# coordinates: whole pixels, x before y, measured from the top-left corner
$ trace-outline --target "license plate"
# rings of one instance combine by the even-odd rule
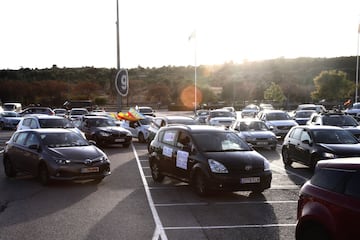
[[[99,172],[99,167],[89,167],[87,168],[83,168],[81,169],[81,173],[90,173]]]
[[[126,140],[124,139],[115,139],[115,142],[124,142]]]
[[[240,181],[241,184],[255,183],[259,183],[260,181],[260,177],[251,177],[247,178],[241,178]]]
[[[258,142],[255,144],[260,145],[267,145],[267,142]]]

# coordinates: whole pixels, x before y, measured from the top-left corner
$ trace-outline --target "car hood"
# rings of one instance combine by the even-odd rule
[[[82,161],[88,159],[92,159],[104,156],[104,153],[99,149],[96,146],[90,145],[86,146],[64,147],[48,148],[50,152],[54,154],[58,157],[61,157],[65,159]]]
[[[212,159],[217,161],[223,164],[228,168],[234,170],[244,170],[246,165],[247,166],[251,165],[253,169],[263,169],[264,167],[264,161],[266,160],[262,155],[257,152],[253,150],[248,150],[250,151],[240,151],[218,152],[206,152],[205,154],[208,159]]]
[[[243,138],[268,138],[275,137],[275,134],[273,132],[269,131],[242,131],[244,132],[240,132],[238,135]]]
[[[130,133],[129,134],[131,133],[126,129],[122,127],[114,126],[108,126],[104,127],[98,127],[96,128],[101,131],[114,132]]]
[[[327,150],[331,152],[336,154],[338,156],[360,156],[360,143],[356,144],[318,144],[318,145]]]
[[[275,120],[273,121],[267,121],[268,124],[275,126],[294,126],[298,124],[293,120]]]

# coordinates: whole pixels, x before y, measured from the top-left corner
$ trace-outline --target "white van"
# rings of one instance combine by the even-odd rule
[[[3,106],[4,111],[11,111],[20,112],[22,111],[22,107],[21,103],[4,103]]]

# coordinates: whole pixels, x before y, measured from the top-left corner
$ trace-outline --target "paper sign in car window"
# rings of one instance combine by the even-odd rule
[[[184,151],[180,151],[180,149],[177,153],[176,163],[176,167],[182,168],[183,169],[187,169],[187,164],[189,153]]]
[[[173,142],[175,137],[175,132],[165,132],[164,139],[165,142]]]
[[[169,147],[165,146],[163,148],[163,152],[162,153],[163,155],[168,157],[172,157],[172,155],[173,149]]]

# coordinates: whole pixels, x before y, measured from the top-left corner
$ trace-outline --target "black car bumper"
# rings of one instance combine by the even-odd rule
[[[51,171],[49,177],[53,180],[67,180],[71,181],[73,180],[77,180],[96,179],[103,178],[111,174],[110,166],[110,162],[105,164],[99,165],[91,165],[93,166],[83,165],[79,166],[69,165],[61,166]]]
[[[264,171],[263,173],[259,174],[234,175],[234,174],[230,175],[224,174],[212,174],[211,178],[209,178],[208,183],[208,188],[212,190],[231,191],[262,191],[271,187],[272,173],[271,171]]]

